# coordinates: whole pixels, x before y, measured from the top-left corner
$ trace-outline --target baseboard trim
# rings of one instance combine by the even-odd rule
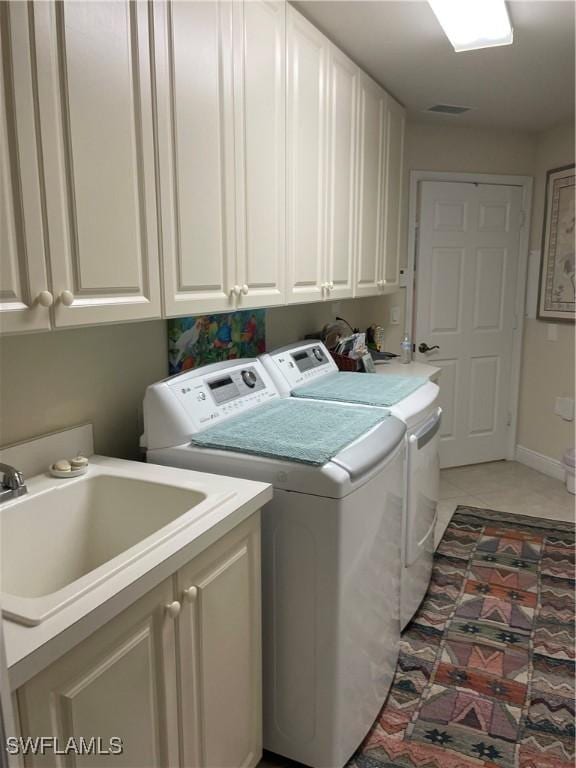
[[[558,480],[565,480],[565,469],[562,462],[521,446],[517,444],[515,456],[517,461]]]

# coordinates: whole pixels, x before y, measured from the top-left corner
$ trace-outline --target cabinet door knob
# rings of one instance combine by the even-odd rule
[[[247,295],[249,291],[249,288],[247,284],[244,284],[241,289],[241,291],[243,295]]]
[[[47,290],[42,290],[38,295],[36,300],[38,304],[42,306],[47,308],[52,306],[54,300],[51,292]]]
[[[382,288],[384,284],[384,281],[382,280],[378,280],[377,283],[377,287]]]
[[[332,281],[328,283],[328,290],[331,291],[334,289],[334,284]]]
[[[174,601],[165,605],[165,611],[168,616],[173,619],[177,617],[181,610],[181,605],[179,601]]]
[[[74,295],[71,291],[67,290],[63,290],[60,294],[59,300],[63,305],[68,307],[72,305],[74,301]]]
[[[233,291],[234,295],[238,297],[239,296],[241,295],[241,289],[239,285],[235,285],[233,289]]]
[[[195,601],[197,597],[198,593],[198,588],[194,585],[184,589],[183,594],[184,598],[187,602],[191,603]]]

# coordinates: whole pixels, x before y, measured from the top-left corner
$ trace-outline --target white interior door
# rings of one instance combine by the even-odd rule
[[[511,422],[511,373],[513,336],[516,323],[515,307],[520,235],[522,191],[520,187],[482,184],[426,181],[420,183],[419,242],[417,251],[415,341],[417,359],[442,368],[440,394],[443,415],[440,442],[441,466],[446,467],[501,459],[506,457],[508,432]],[[422,352],[422,344],[439,348]]]

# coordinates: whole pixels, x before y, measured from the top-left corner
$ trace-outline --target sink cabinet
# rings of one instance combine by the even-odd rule
[[[101,737],[105,747],[112,736],[123,740],[124,753],[110,757],[77,759],[75,764],[151,767],[180,766],[187,768],[250,768],[259,762],[262,748],[261,733],[260,526],[257,512],[176,572],[20,688],[16,697],[22,736],[53,735],[64,745],[68,737]],[[25,758],[25,766],[60,765],[60,759],[50,755]]]

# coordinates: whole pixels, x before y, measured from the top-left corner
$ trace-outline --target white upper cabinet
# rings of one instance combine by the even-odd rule
[[[234,309],[235,260],[234,189],[233,156],[232,3],[183,1],[154,3],[154,30],[156,65],[160,206],[162,225],[162,257],[164,272],[164,303],[166,315],[172,316]]]
[[[358,105],[357,100],[360,69],[334,46],[330,46],[328,88],[328,155],[326,181],[327,195],[327,231],[325,275],[327,284],[326,295],[331,299],[347,298],[353,295],[353,274],[355,243],[357,132]]]
[[[239,308],[284,304],[285,293],[286,185],[285,103],[286,98],[286,6],[283,0],[249,0],[243,3],[234,3],[234,42],[236,109],[235,124],[237,232],[237,284],[242,288],[238,300]]]
[[[161,312],[157,238],[148,5],[120,0],[116,2],[37,2],[34,7],[39,106],[54,303],[54,320],[56,327],[159,317]]]
[[[375,295],[397,289],[401,234],[404,110],[285,0],[76,0],[31,2],[0,3],[0,332],[30,331],[79,325],[119,322]]]
[[[386,139],[385,190],[384,196],[386,213],[383,243],[383,277],[385,290],[398,288],[400,252],[402,237],[403,169],[403,157],[405,122],[405,109],[389,96],[387,100],[386,123]]]
[[[169,316],[280,304],[284,303],[285,243],[285,3],[278,1],[252,0],[246,3],[185,1],[154,4],[154,17],[158,111],[158,146],[163,249],[165,312]]]
[[[0,3],[0,292],[0,331],[7,332],[43,330],[50,327],[50,306],[52,299],[49,287],[46,263],[38,150],[30,45],[29,11],[26,3]]]
[[[360,77],[359,96],[359,108],[358,217],[355,296],[363,296],[374,295],[382,291],[384,286],[382,252],[382,246],[385,216],[384,197],[385,186],[384,181],[386,154],[386,114],[388,97],[384,91],[363,72]]]
[[[329,42],[317,29],[292,8],[287,8],[287,110],[287,266],[288,270],[287,302],[319,301],[324,298],[325,209],[326,199],[325,165],[326,159],[326,96]]]

